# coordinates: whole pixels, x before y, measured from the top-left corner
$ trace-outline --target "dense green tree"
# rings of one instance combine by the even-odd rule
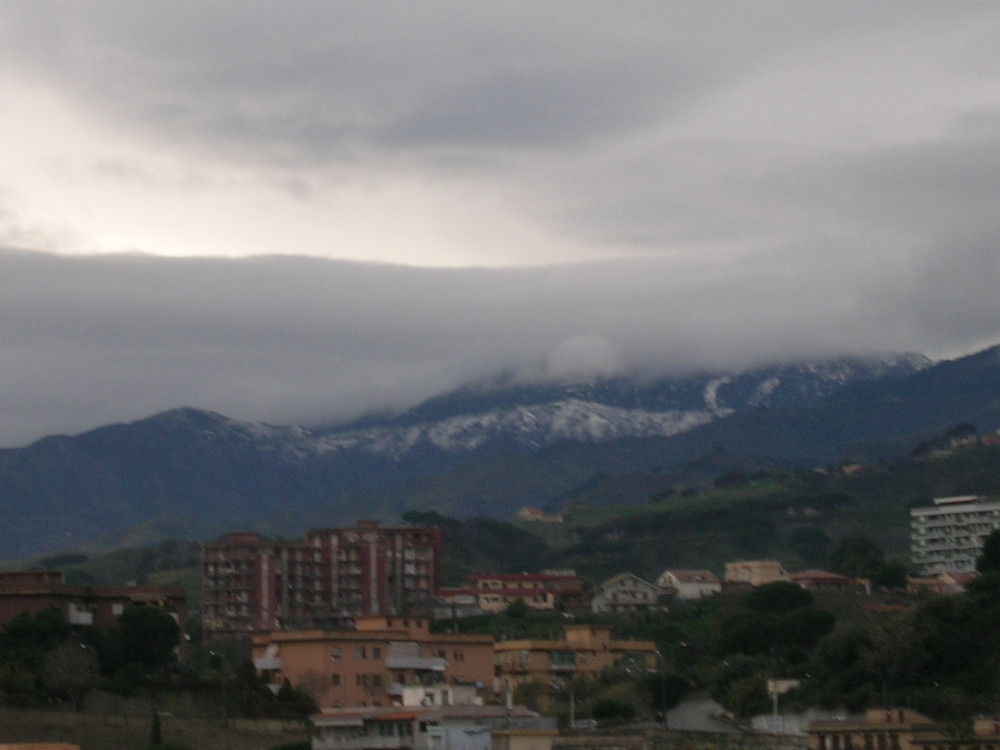
[[[995,529],[985,539],[979,556],[976,563],[976,568],[980,573],[1000,571],[1000,529]]]
[[[749,612],[740,612],[726,618],[720,625],[719,648],[720,655],[739,654],[751,655],[768,653],[774,649],[780,636],[779,631],[780,618],[773,613]]]
[[[592,709],[592,714],[594,718],[602,721],[627,721],[631,719],[635,716],[635,708],[632,703],[619,698],[609,697],[602,697],[594,701]]]
[[[808,526],[796,527],[789,535],[787,542],[792,551],[808,566],[822,566],[826,564],[827,554],[831,544],[831,540],[827,534],[819,528]]]
[[[873,573],[870,580],[872,584],[884,589],[902,589],[906,588],[908,580],[908,569],[904,564],[894,561],[888,561],[879,569]]]
[[[662,715],[679,704],[691,689],[689,681],[679,674],[671,672],[654,672],[645,676],[641,683],[642,688],[646,694],[650,707],[656,712]]]
[[[747,718],[755,714],[767,711],[770,705],[766,689],[766,681],[773,666],[770,659],[764,657],[738,656],[726,658],[717,671],[709,692],[713,698],[729,711],[739,718]]]
[[[872,541],[865,536],[857,535],[843,538],[831,552],[828,559],[831,571],[856,578],[869,578],[880,570],[885,564],[885,557],[883,551]]]
[[[159,608],[145,605],[128,607],[120,616],[116,627],[110,635],[110,648],[121,665],[139,665],[144,671],[151,672],[162,668],[175,661],[175,650],[179,644],[180,632],[178,624],[170,614]]]
[[[814,601],[813,595],[801,587],[788,581],[776,581],[755,587],[747,596],[745,600],[747,606],[752,610],[759,612],[787,612],[794,609],[812,605]]]
[[[69,640],[47,652],[42,659],[39,674],[43,686],[57,695],[65,696],[71,703],[75,710],[79,710],[83,699],[90,690],[97,686],[99,679],[99,667],[97,655],[94,649],[75,640]]]

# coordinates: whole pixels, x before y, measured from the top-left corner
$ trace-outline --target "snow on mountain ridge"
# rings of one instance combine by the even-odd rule
[[[595,442],[624,437],[670,436],[691,429],[712,420],[716,416],[708,410],[650,412],[646,410],[620,408],[578,399],[567,399],[562,401],[532,406],[524,406],[448,418],[434,423],[404,427],[375,428],[329,435],[315,439],[316,451],[329,452],[358,450],[370,453],[384,453],[400,456],[422,444],[450,453],[476,450],[492,440],[508,438],[526,446],[540,447],[564,440]]]

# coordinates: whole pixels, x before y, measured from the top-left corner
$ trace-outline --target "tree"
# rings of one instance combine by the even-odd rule
[[[522,598],[518,597],[509,604],[506,609],[506,615],[513,619],[519,619],[527,616],[529,608],[527,602]]]
[[[670,672],[654,672],[647,675],[643,682],[642,686],[647,694],[650,706],[657,712],[664,714],[671,709],[678,705],[690,689],[690,684],[685,678],[678,674]]]
[[[979,556],[976,563],[976,569],[981,573],[1000,571],[1000,529],[995,529],[985,539]]]
[[[908,571],[905,565],[896,561],[887,562],[871,576],[871,582],[875,585],[884,589],[902,589],[907,586],[908,576]]]
[[[787,612],[796,608],[810,606],[814,601],[812,594],[801,587],[788,581],[777,581],[757,586],[748,594],[745,601],[750,609],[759,612]]]
[[[885,564],[884,553],[876,544],[866,537],[859,535],[844,537],[829,555],[829,568],[834,572],[856,578],[869,578],[880,570]]]
[[[148,672],[155,671],[173,662],[175,658],[175,650],[179,643],[180,633],[178,624],[170,614],[159,608],[145,605],[140,605],[127,608],[119,618],[111,639],[120,662],[125,665],[138,664]]]
[[[797,556],[801,558],[807,566],[823,566],[826,562],[827,554],[831,541],[828,535],[822,530],[816,527],[804,526],[795,528],[788,536],[788,545]]]
[[[49,690],[68,697],[75,710],[79,710],[86,693],[98,684],[99,676],[99,666],[97,656],[93,648],[74,641],[68,641],[48,652],[42,659],[40,675],[43,686]]]

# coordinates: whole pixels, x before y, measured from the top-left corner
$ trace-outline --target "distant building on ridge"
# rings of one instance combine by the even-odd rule
[[[910,512],[911,518],[911,559],[922,575],[928,576],[948,572],[972,572],[981,553],[983,543],[993,530],[1000,528],[1000,501],[990,501],[980,495],[935,498],[933,506],[912,508]]]

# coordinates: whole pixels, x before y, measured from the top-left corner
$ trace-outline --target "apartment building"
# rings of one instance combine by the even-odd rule
[[[969,495],[963,496],[935,498],[932,506],[911,509],[911,560],[923,576],[947,572],[973,572],[985,539],[994,530],[1000,527],[1000,501],[991,501],[982,496]]]
[[[252,636],[253,659],[256,667],[273,685],[280,686],[286,678],[296,687],[309,693],[321,707],[364,707],[402,705],[404,697],[416,689],[428,701],[446,705],[457,703],[457,698],[472,690],[486,696],[492,688],[494,653],[492,636],[475,634],[430,633],[428,620],[420,617],[357,617],[355,630],[274,632]]]
[[[562,683],[582,675],[594,677],[606,669],[614,668],[643,671],[655,668],[659,662],[659,655],[652,641],[617,640],[612,638],[612,627],[596,625],[565,625],[563,640],[512,640],[495,643],[498,691],[529,682],[539,683],[547,690],[557,687]]]
[[[383,527],[376,521],[360,521],[355,528],[310,530],[302,540],[272,540],[255,533],[233,533],[203,547],[203,623],[209,633],[235,633],[291,629],[336,628],[355,616],[373,615],[427,615],[441,583],[441,533],[436,527]]]

